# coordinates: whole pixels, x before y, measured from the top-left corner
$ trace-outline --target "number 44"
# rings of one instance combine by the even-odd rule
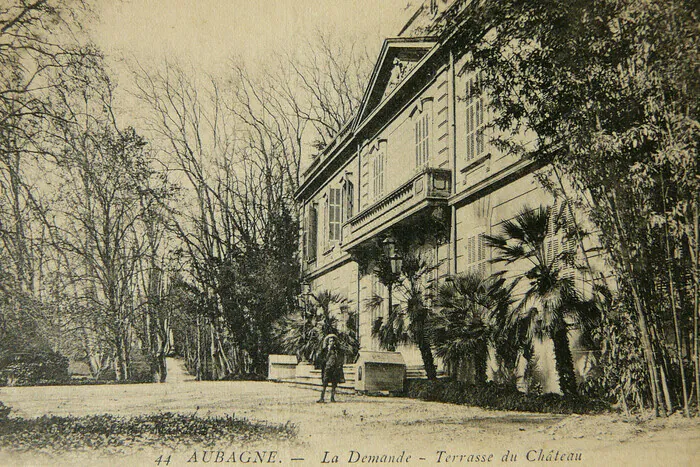
[[[155,461],[156,464],[160,466],[162,462],[162,464],[169,465],[171,457],[170,453],[167,457],[163,458],[165,457],[162,455],[159,456]]]

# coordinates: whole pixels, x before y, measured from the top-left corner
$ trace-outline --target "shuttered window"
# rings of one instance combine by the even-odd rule
[[[415,158],[416,166],[420,167],[424,165],[428,162],[429,156],[430,132],[430,119],[429,106],[426,105],[425,109],[421,114],[417,114],[415,120]]]
[[[384,190],[384,173],[385,155],[383,151],[379,151],[375,153],[372,164],[373,199],[377,199],[383,194]]]
[[[342,212],[342,207],[341,188],[332,188],[329,190],[328,213],[328,242],[335,242],[340,241]]]
[[[480,90],[480,75],[475,75],[467,81],[466,98],[466,136],[467,140],[466,149],[466,160],[470,161],[482,156],[485,152],[484,134],[485,124],[485,112],[484,105],[485,97],[483,91]]]
[[[480,274],[485,277],[488,273],[487,246],[485,242],[484,234],[477,234],[467,238],[467,271],[471,273]]]
[[[354,185],[351,181],[347,180],[344,186],[345,190],[345,197],[344,195],[345,203],[345,220],[350,219],[354,214]]]
[[[551,207],[547,238],[545,242],[545,246],[546,262],[561,270],[562,277],[568,277],[573,279],[575,276],[575,270],[571,264],[566,264],[562,257],[563,254],[573,254],[576,250],[576,241],[574,236],[568,234],[574,232],[574,224],[568,206],[556,200]],[[556,225],[558,220],[559,226]]]
[[[311,205],[309,209],[308,218],[307,223],[308,229],[306,233],[307,244],[306,251],[307,259],[311,261],[315,260],[317,255],[317,226],[318,222],[317,217],[317,209],[315,205]]]

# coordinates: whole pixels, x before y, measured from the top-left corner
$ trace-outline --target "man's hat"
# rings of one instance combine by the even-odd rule
[[[334,334],[330,334],[326,336],[325,337],[323,341],[323,347],[325,347],[328,345],[328,341],[332,338],[338,340],[338,336]]]

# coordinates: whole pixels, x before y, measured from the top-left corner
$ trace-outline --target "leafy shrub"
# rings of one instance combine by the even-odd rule
[[[580,390],[585,395],[602,399],[632,409],[643,409],[649,392],[649,381],[638,328],[635,324],[632,312],[625,309],[621,305],[616,305],[615,312],[595,331],[594,336],[597,340],[604,342],[598,363],[590,372],[582,382]]]
[[[519,391],[511,385],[500,384],[489,382],[481,386],[473,385],[462,382],[450,380],[407,380],[406,391],[407,397],[430,401],[436,401],[482,407],[489,409],[546,413],[574,413],[581,414],[602,413],[610,410],[610,406],[606,402],[579,396],[564,396],[557,394],[527,394]]]
[[[8,418],[11,411],[11,408],[5,405],[4,403],[0,402],[0,423],[1,423],[5,422]]]
[[[296,437],[296,428],[291,424],[271,424],[260,422],[253,422],[227,415],[223,417],[202,417],[165,412],[164,413],[130,417],[118,417],[110,415],[97,415],[81,417],[45,416],[33,419],[15,418],[0,419],[0,447],[23,451],[43,450],[50,452],[83,449],[97,449],[120,450],[125,447],[154,446],[165,446],[174,447],[179,444],[202,444],[208,447],[225,442],[285,441]]]
[[[51,350],[38,350],[34,349],[19,352],[11,351],[5,351],[0,356],[0,384],[8,386],[16,386],[64,383],[69,380],[68,359],[59,353]]]

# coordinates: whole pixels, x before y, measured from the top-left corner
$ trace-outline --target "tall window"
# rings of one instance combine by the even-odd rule
[[[324,251],[328,248],[329,242],[329,230],[328,226],[329,222],[329,201],[327,193],[324,197],[323,208],[322,213],[323,217],[320,223],[322,231],[322,250]]]
[[[467,161],[477,158],[483,155],[485,151],[484,137],[485,117],[485,112],[484,105],[485,97],[483,92],[480,88],[481,82],[479,75],[475,75],[467,81],[466,98],[466,135],[467,139],[466,150],[466,157]]]
[[[306,257],[308,261],[312,261],[316,259],[317,249],[317,209],[315,205],[310,205],[307,220],[306,245]]]
[[[353,216],[354,212],[354,185],[351,180],[346,180],[344,187],[345,216],[345,220],[349,219]]]
[[[484,234],[480,233],[467,238],[467,271],[476,274],[481,274],[482,276],[486,276],[488,263],[487,258],[487,246],[485,242]]]
[[[430,114],[427,107],[426,107],[425,111],[417,115],[415,121],[415,158],[416,166],[419,167],[427,163],[429,156],[430,128]]]
[[[342,207],[341,188],[331,188],[329,192],[328,213],[328,238],[329,242],[336,242],[340,240],[341,231]]]
[[[372,171],[373,193],[373,198],[376,199],[383,194],[384,190],[384,176],[385,154],[383,150],[379,150],[375,152],[372,163]]]
[[[562,258],[563,255],[573,255],[576,251],[576,240],[572,235],[568,235],[573,231],[573,220],[566,205],[556,200],[550,209],[550,217],[547,237],[545,241],[545,252],[547,263],[553,262],[554,266],[561,270],[562,277],[574,278],[575,269]]]

